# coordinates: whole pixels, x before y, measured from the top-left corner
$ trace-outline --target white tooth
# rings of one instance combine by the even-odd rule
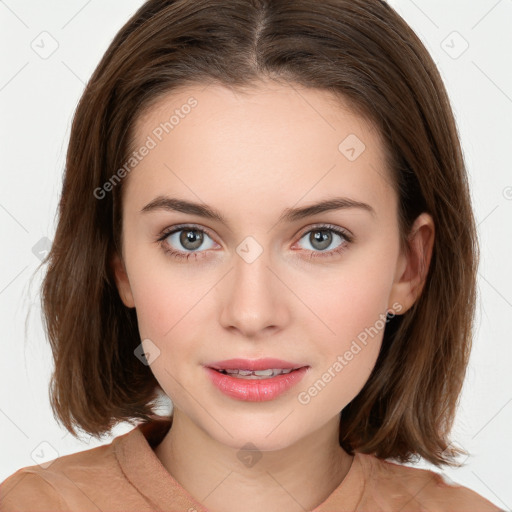
[[[250,372],[257,376],[272,376],[274,370],[270,369],[266,369],[268,370],[265,370]]]
[[[277,376],[278,375],[286,374],[290,373],[293,369],[270,369],[264,370],[254,371],[239,369],[228,369],[224,370],[227,374],[238,378],[253,379],[257,379]]]

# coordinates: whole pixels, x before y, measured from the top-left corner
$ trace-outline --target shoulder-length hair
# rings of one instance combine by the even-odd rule
[[[160,388],[149,367],[133,355],[140,340],[135,310],[126,307],[120,299],[110,263],[113,254],[121,254],[121,203],[122,179],[107,193],[97,193],[127,160],[133,143],[133,123],[160,98],[180,86],[215,83],[234,88],[249,86],[263,77],[335,93],[380,130],[385,146],[389,171],[399,198],[399,224],[402,248],[407,250],[409,229],[420,212],[428,212],[435,222],[436,238],[425,286],[411,309],[387,322],[379,358],[364,388],[342,411],[339,443],[349,454],[357,451],[404,462],[420,456],[436,465],[457,465],[453,458],[465,451],[450,447],[449,439],[470,353],[476,297],[476,275],[479,251],[466,171],[453,113],[440,75],[426,48],[405,21],[382,0],[148,0],[118,32],[86,86],[73,118],[55,235],[42,288],[43,317],[56,364],[50,385],[50,401],[55,418],[75,436],[75,427],[100,437],[121,421],[151,420]]]

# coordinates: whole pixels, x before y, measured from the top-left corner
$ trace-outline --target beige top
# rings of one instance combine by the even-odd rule
[[[164,419],[156,419],[148,423],[139,425],[128,433],[117,437],[109,444],[57,458],[45,469],[39,465],[26,467],[17,471],[0,484],[0,512],[23,511],[39,512],[60,511],[144,512],[155,511],[207,512],[206,508],[176,481],[163,466],[153,450],[163,438],[171,426],[171,421]],[[475,512],[500,511],[498,507],[468,488],[449,484],[438,474],[432,471],[409,467],[381,460],[371,455],[356,453],[349,471],[339,487],[334,490],[329,497],[311,512],[363,511],[368,512],[387,511],[413,512],[426,511]]]

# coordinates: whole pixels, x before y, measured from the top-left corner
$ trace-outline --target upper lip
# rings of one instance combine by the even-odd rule
[[[290,362],[274,358],[265,358],[254,360],[236,358],[234,359],[230,359],[207,364],[205,366],[216,370],[237,369],[256,371],[270,369],[297,369],[308,365]]]

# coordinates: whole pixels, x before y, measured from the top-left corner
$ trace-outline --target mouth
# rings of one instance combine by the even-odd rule
[[[203,365],[213,384],[223,393],[234,399],[249,401],[266,401],[274,399],[293,387],[304,377],[310,366],[298,363],[293,363],[281,360],[266,358],[267,359],[253,360],[234,359]]]
[[[236,369],[216,370],[220,373],[233,377],[243,379],[265,379],[274,377],[280,375],[284,375],[296,370],[300,368],[295,369],[267,369],[263,370],[255,371],[240,369]]]
[[[227,359],[224,361],[219,361],[206,365],[210,368],[221,371],[224,370],[234,370],[257,371],[267,371],[275,369],[280,370],[297,370],[297,369],[307,365],[306,364],[294,363],[281,359],[277,359],[270,357],[266,357],[261,359]]]

